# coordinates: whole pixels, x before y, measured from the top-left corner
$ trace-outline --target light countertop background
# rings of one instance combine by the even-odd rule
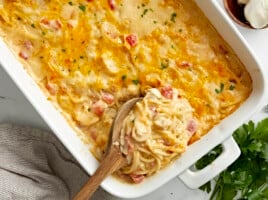
[[[0,65],[0,122],[12,122],[18,124],[30,125],[39,128],[49,130],[49,129],[45,122],[41,118],[24,96],[18,89]],[[192,190],[186,187],[178,178],[174,178],[174,179],[160,188],[156,191],[142,198],[136,199],[137,200],[153,199],[166,200],[164,199],[173,200],[183,199],[186,200],[204,200],[209,199],[207,195],[199,190]],[[240,32],[247,41],[255,53],[258,60],[262,66],[266,71],[267,77],[268,79],[268,29],[260,30],[251,30],[247,29],[237,26]],[[251,118],[254,120],[258,120],[265,117],[268,117],[268,115],[263,112],[258,112]],[[266,95],[266,102],[268,105],[268,95]],[[217,0],[221,5],[222,5],[221,0]]]

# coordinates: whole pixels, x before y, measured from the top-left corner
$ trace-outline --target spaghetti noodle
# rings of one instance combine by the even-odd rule
[[[125,119],[122,126],[119,143],[121,152],[126,155],[129,165],[120,170],[124,174],[129,174],[133,181],[137,183],[143,180],[143,177],[152,175],[169,164],[186,150],[189,141],[191,137],[196,131],[198,126],[198,122],[193,115],[194,110],[191,106],[187,99],[183,98],[178,90],[167,86],[159,90],[154,88],[149,89],[142,101],[138,102],[133,109]],[[168,93],[160,92],[168,88],[169,92]]]

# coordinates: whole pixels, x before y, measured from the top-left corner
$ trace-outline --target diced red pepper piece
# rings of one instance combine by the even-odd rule
[[[127,36],[126,37],[125,39],[131,47],[133,47],[137,45],[138,39],[137,35],[133,34],[131,34]]]
[[[104,104],[106,104],[102,101],[98,101],[96,102],[92,105],[92,109],[93,113],[94,113],[99,116],[103,116],[102,115],[104,112],[105,108]]]
[[[56,95],[58,91],[57,85],[49,82],[48,81],[45,85],[46,89],[48,90],[51,95]]]
[[[142,182],[144,180],[145,176],[144,175],[130,174],[130,176],[134,183],[138,183],[137,184]]]
[[[56,19],[58,20],[52,20],[51,22],[51,26],[54,30],[58,30],[62,28],[62,24],[60,20]]]
[[[45,18],[46,19],[42,19],[41,22],[41,23],[45,25],[49,25],[49,20]]]
[[[114,101],[114,96],[112,94],[108,93],[103,93],[102,96],[103,101],[107,103],[108,104],[112,104]]]
[[[163,96],[168,99],[172,99],[173,97],[173,91],[172,87],[168,85],[169,86],[162,87],[160,91]]]
[[[115,0],[108,0],[108,3],[111,10],[115,10],[116,8]]]
[[[93,140],[96,141],[97,137],[97,133],[96,129],[91,129],[90,131],[90,135]]]
[[[32,50],[33,46],[32,42],[28,40],[24,42],[24,47],[28,50]]]
[[[192,119],[188,122],[187,129],[190,133],[191,135],[196,132],[198,125],[196,121],[197,120]]]
[[[21,51],[20,53],[19,51],[19,56],[25,60],[26,60],[30,57],[28,55],[25,51]]]
[[[53,20],[49,20],[45,18],[46,19],[42,19],[41,21],[41,25],[42,24],[50,28],[51,28],[56,31],[60,30],[62,28],[62,24],[60,20],[58,19]]]
[[[192,65],[193,64],[187,61],[183,61],[179,63],[179,66],[182,67],[191,67]]]

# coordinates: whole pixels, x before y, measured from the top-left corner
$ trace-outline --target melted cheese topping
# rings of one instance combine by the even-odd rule
[[[130,98],[144,95],[149,88],[160,88],[169,86],[179,89],[181,96],[185,97],[193,109],[193,117],[199,121],[199,128],[191,138],[190,143],[197,140],[219,122],[238,108],[240,104],[246,100],[252,89],[252,84],[250,76],[232,50],[218,34],[192,0],[89,0],[85,1],[45,0],[1,0],[0,5],[0,35],[47,95],[48,99],[60,110],[74,129],[80,134],[84,141],[91,144],[91,152],[101,161],[105,149],[111,124],[120,105]]]

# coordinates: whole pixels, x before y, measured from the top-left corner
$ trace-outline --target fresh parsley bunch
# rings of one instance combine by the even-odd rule
[[[252,121],[239,127],[232,135],[238,144],[241,150],[241,154],[239,158],[216,178],[215,179],[215,185],[212,193],[210,197],[211,200],[231,200],[235,199],[246,200],[268,200],[268,117],[255,125]],[[218,146],[209,153],[198,161],[195,165],[197,169],[201,169],[210,163],[220,154],[222,150],[221,146]],[[199,188],[210,193],[212,185],[211,182],[209,182]]]

